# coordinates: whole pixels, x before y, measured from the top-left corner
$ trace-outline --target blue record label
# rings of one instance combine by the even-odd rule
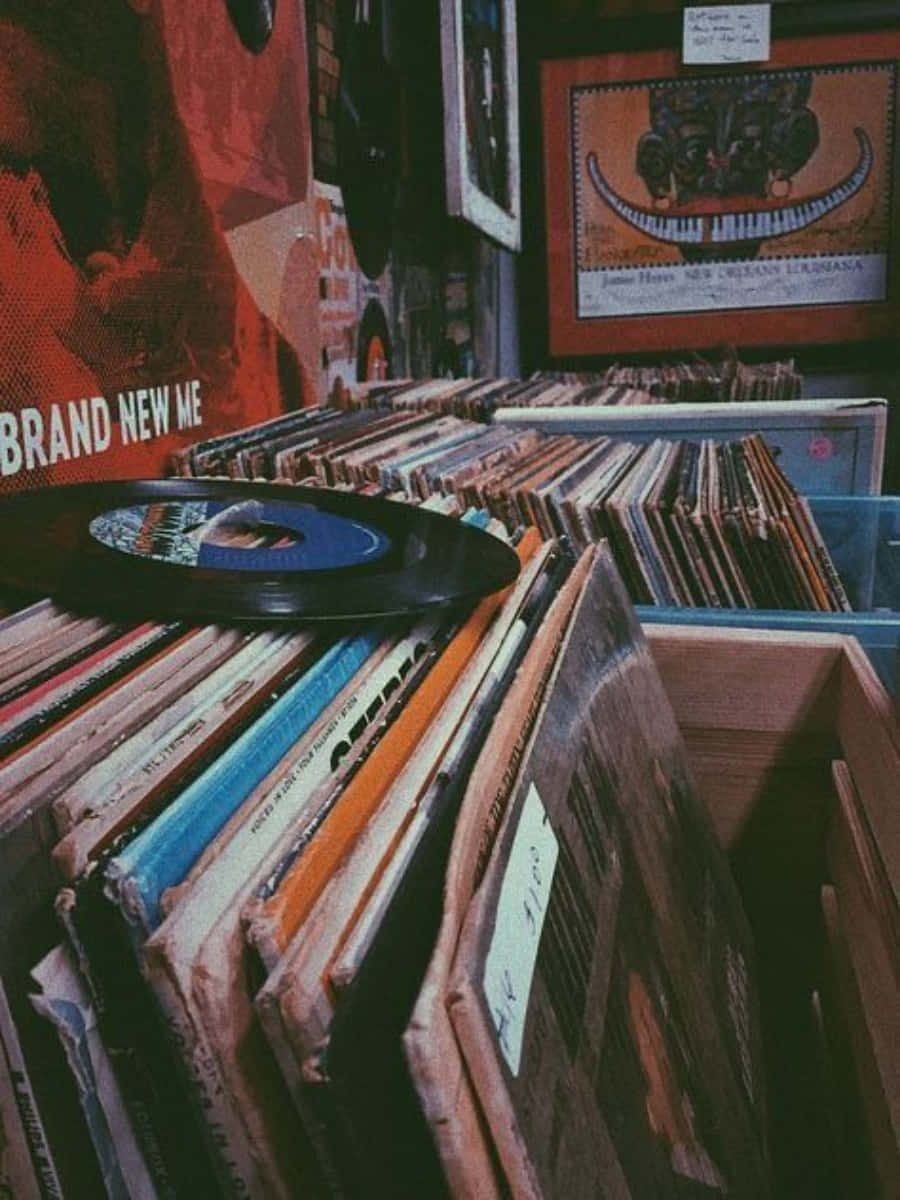
[[[243,499],[236,503],[208,500],[164,501],[118,508],[98,515],[89,522],[89,533],[104,546],[126,553],[171,564],[234,571],[294,572],[330,570],[370,563],[388,554],[392,541],[375,527],[303,504],[257,499]]]

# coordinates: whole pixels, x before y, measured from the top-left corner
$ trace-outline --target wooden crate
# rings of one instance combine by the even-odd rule
[[[854,638],[836,635],[656,625],[645,630],[687,744],[698,785],[732,861],[756,938],[768,1075],[772,1150],[781,1193],[789,1197],[900,1196],[900,736],[892,704]]]

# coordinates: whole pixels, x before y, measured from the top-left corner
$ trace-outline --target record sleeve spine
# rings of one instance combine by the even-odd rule
[[[263,1182],[246,1147],[235,1143],[228,1136],[228,1103],[225,1085],[216,1057],[199,1024],[186,1018],[187,1000],[182,993],[177,974],[171,971],[165,957],[155,955],[151,946],[143,957],[144,974],[158,1004],[170,1042],[181,1065],[191,1101],[202,1124],[206,1142],[218,1177],[229,1196],[244,1198],[265,1194]]]
[[[65,1200],[51,1150],[33,1091],[24,1057],[7,999],[2,979],[0,979],[0,1045],[12,1086],[12,1092],[29,1152],[34,1176],[42,1200]]]

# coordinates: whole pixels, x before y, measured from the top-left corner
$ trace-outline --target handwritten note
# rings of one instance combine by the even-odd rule
[[[684,9],[682,59],[685,64],[703,65],[766,61],[770,54],[770,4],[734,5],[692,7]]]
[[[493,935],[486,958],[483,985],[502,1053],[513,1075],[518,1074],[528,1003],[537,954],[558,854],[558,844],[536,787],[532,782],[525,799],[501,886]]]

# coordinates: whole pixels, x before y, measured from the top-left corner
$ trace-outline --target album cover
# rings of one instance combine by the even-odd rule
[[[585,582],[595,551],[592,547],[582,555],[548,611],[540,636],[534,640],[495,720],[471,775],[453,842],[445,876],[443,905],[437,941],[403,1036],[404,1055],[450,1193],[497,1197],[502,1194],[491,1143],[446,1010],[446,986],[465,909],[483,871],[482,858],[489,852],[556,663],[577,598]]]
[[[598,553],[483,877],[467,909],[444,998],[508,1185],[515,1195],[595,1195],[597,1185],[639,1196],[770,1195],[758,1013],[752,987],[753,951],[738,895],[707,815],[694,798],[674,718],[609,556]]]
[[[307,1187],[316,1169],[301,1150],[302,1133],[252,1014],[251,998],[262,976],[243,934],[244,911],[250,899],[278,869],[300,831],[315,826],[322,791],[338,786],[377,728],[378,714],[387,697],[405,694],[405,681],[413,677],[408,668],[440,630],[440,623],[432,617],[389,635],[319,717],[251,793],[178,886],[160,897],[165,919],[142,948],[147,978],[176,1031],[179,1056],[189,1066],[189,1091],[202,1114],[222,1167],[251,1187],[291,1196],[302,1180]]]
[[[401,1038],[437,935],[444,871],[458,808],[474,763],[525,653],[541,631],[546,612],[571,568],[569,556],[554,549],[545,559],[476,696],[437,767],[437,771],[378,880],[329,963],[328,974],[335,1001],[327,1036],[306,1060],[302,1076],[303,1098],[327,1134],[329,1146],[348,1195],[363,1195],[374,1189],[401,1196],[446,1195],[446,1184],[403,1058]],[[377,1093],[384,1103],[372,1106],[372,1094]]]
[[[399,844],[414,817],[420,801],[457,734],[459,726],[496,659],[505,635],[513,628],[550,548],[543,545],[531,555],[517,583],[496,602],[494,619],[471,650],[461,672],[447,686],[447,667],[453,667],[461,649],[454,638],[419,688],[393,728],[399,731],[405,724],[420,731],[390,771],[386,769],[381,749],[394,732],[390,730],[336,804],[353,812],[373,790],[378,799],[354,837],[348,837],[341,856],[308,913],[301,918],[277,968],[258,996],[258,1004],[277,999],[285,1034],[300,1064],[327,1034],[333,1012],[332,990],[328,980],[328,968],[341,948],[362,905],[390,867]],[[435,709],[431,698],[437,685],[445,692],[439,709]],[[314,855],[327,822],[305,853]],[[286,876],[286,886],[295,881]]]
[[[31,999],[36,1011],[54,1026],[65,1054],[67,1065],[76,1083],[79,1100],[102,1172],[105,1192],[109,1200],[154,1200],[157,1194],[141,1149],[137,1141],[108,1055],[101,1039],[97,1018],[86,986],[65,948],[61,945],[51,950],[31,972],[37,988]]]
[[[284,952],[303,920],[310,912],[327,880],[344,858],[385,795],[394,778],[427,731],[497,615],[507,593],[502,591],[480,601],[429,673],[415,699],[379,743],[363,771],[352,780],[311,841],[280,882],[278,891],[266,900],[248,931],[266,958]],[[537,552],[539,537],[526,535],[515,549],[522,566]]]
[[[179,699],[158,720],[149,722],[61,793],[54,802],[54,815],[60,838],[52,853],[63,880],[76,880],[122,831],[157,812],[176,789],[183,789],[299,674],[309,656],[307,635],[282,636],[269,646],[264,635],[252,639]]]
[[[383,630],[377,629],[341,638],[322,653],[290,688],[262,713],[253,726],[227,748],[198,779],[194,781],[158,819],[110,861],[106,873],[110,893],[122,907],[123,914],[142,940],[159,924],[161,893],[178,883],[239,805],[361,666],[383,637]]]
[[[177,3],[116,7],[94,2],[75,8],[55,1],[41,6],[15,5],[3,22],[3,57],[9,68],[2,106],[5,126],[14,130],[0,184],[0,207],[7,232],[0,269],[7,312],[0,347],[0,491],[90,479],[161,475],[169,453],[188,442],[308,403],[315,393],[316,265],[313,239],[305,30],[296,6],[281,6],[264,45],[249,53],[233,18],[242,9],[205,0],[188,15]],[[47,103],[34,105],[35,87]]]
[[[45,1194],[39,1182],[39,1170],[32,1161],[32,1146],[36,1148],[34,1135],[35,1113],[29,1114],[32,1133],[26,1132],[26,1122],[17,1101],[27,1077],[16,1068],[14,1056],[9,1052],[10,1022],[3,1010],[8,1007],[0,985],[0,1189],[5,1189],[7,1195],[28,1200],[40,1200]],[[59,1186],[46,1143],[44,1131],[38,1122],[38,1128],[45,1156],[45,1169],[50,1185],[59,1191]]]
[[[278,1155],[277,1121],[272,1128],[272,1147],[252,1107],[247,1108],[248,1118],[257,1135],[258,1153],[251,1151],[234,1134],[234,1118],[229,1126],[228,1093],[207,1083],[215,1060],[202,1053],[212,1035],[204,1032],[203,1020],[193,1014],[185,1021],[177,1003],[179,975],[174,967],[172,977],[152,969],[157,960],[152,954],[155,938],[147,948],[148,971],[154,982],[155,1001],[143,981],[139,981],[136,952],[142,939],[138,931],[122,919],[122,910],[102,893],[108,889],[108,851],[85,880],[80,880],[70,898],[60,902],[60,912],[83,964],[97,981],[96,988],[105,995],[106,1037],[112,1037],[118,1065],[127,1072],[133,1106],[143,1096],[156,1121],[170,1121],[171,1096],[166,1102],[166,1088],[177,1087],[180,1107],[190,1110],[198,1096],[206,1099],[193,1110],[200,1119],[204,1146],[211,1152],[222,1183],[256,1177],[260,1170],[268,1170],[272,1179],[284,1179],[284,1138]],[[224,876],[233,888],[235,878],[246,883],[248,868],[258,864],[252,854],[260,849],[260,836],[270,832],[273,811],[283,820],[290,818],[290,809],[269,804],[270,796],[251,795],[248,804],[259,811],[246,821],[249,846],[243,845],[245,859],[249,851],[251,865]],[[200,864],[215,868],[222,850],[215,844],[197,854],[195,838],[187,848],[195,860],[194,884],[204,881],[207,896],[213,877],[200,870]],[[179,815],[179,803],[196,784],[208,783],[209,770],[192,781],[189,774],[181,779],[173,804],[167,811]],[[267,731],[271,734],[271,726],[260,720],[237,738],[246,742],[248,733],[256,736],[255,748],[265,757]],[[173,907],[178,912],[178,902],[187,890],[184,885],[159,895],[157,902],[162,918]],[[164,1149],[157,1152],[171,1170],[178,1170],[178,1154],[166,1140],[164,1123],[160,1133]],[[129,1003],[146,1014],[141,1030],[132,1029],[127,1015]],[[137,835],[137,841],[156,828],[163,846],[172,850],[173,842],[165,840],[165,812],[161,835],[158,828],[161,819]],[[304,755],[321,730],[315,725],[300,744]],[[240,824],[233,821],[224,827],[222,836],[227,846]],[[310,639],[306,630],[286,637],[300,644]],[[263,1073],[258,1086],[262,1095],[272,1097]],[[204,920],[211,920],[217,909],[207,900]],[[215,1032],[223,1034],[233,1027],[226,1022],[215,1025]],[[208,982],[220,980],[221,971],[200,976]],[[263,716],[279,703],[277,694],[263,711]],[[186,929],[196,931],[202,923],[195,918]],[[209,766],[211,770],[223,759],[221,753]],[[117,858],[129,849],[127,845],[119,849]],[[162,1027],[159,1012],[164,1013],[166,1028]],[[233,914],[236,923],[240,912],[236,907]],[[162,1113],[158,1112],[161,1103],[167,1106]],[[250,1095],[257,1095],[251,1082]],[[259,1160],[269,1166],[253,1165]]]

